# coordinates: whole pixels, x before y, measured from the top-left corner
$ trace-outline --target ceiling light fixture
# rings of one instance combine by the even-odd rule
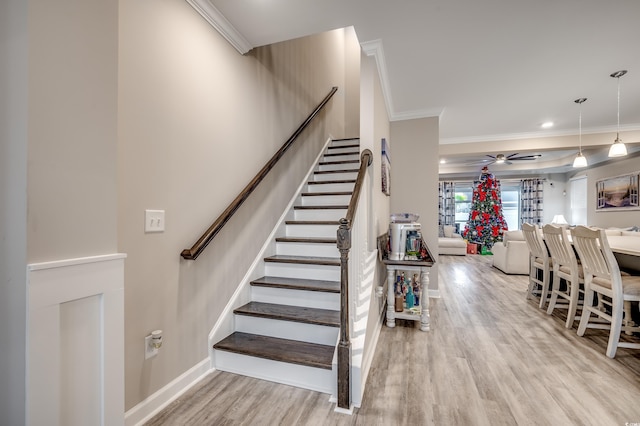
[[[496,156],[496,160],[495,163],[497,164],[501,164],[505,163],[505,156],[503,154],[499,154]]]
[[[620,126],[620,77],[624,76],[627,72],[627,70],[623,70],[612,73],[610,76],[618,79],[617,88],[617,135],[615,140],[611,146],[609,152],[608,157],[621,157],[627,155],[627,151],[626,147],[622,141],[619,136]]]
[[[580,108],[579,119],[579,152],[574,160],[573,165],[574,168],[579,168],[588,166],[586,158],[583,154],[581,150],[581,141],[582,133],[581,129],[582,115],[581,109],[583,104],[588,98],[580,98],[573,101],[578,104]]]
[[[552,122],[545,122],[540,126],[544,129],[547,129],[553,127],[554,125],[554,123]]]

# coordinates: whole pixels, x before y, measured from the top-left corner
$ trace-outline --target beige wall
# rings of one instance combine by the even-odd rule
[[[391,122],[391,139],[390,143],[392,176],[391,183],[391,212],[414,212],[420,215],[419,221],[422,226],[422,235],[432,253],[437,259],[438,249],[437,239],[438,233],[438,164],[439,134],[438,117]],[[430,272],[430,291],[438,291],[438,262]]]
[[[28,262],[37,262],[72,258],[116,252],[117,248],[116,235],[116,184],[118,4],[116,0],[100,1],[61,0],[54,2],[31,2],[29,8],[29,40],[28,209]]]
[[[20,0],[0,1],[0,81],[0,425],[20,425],[25,423],[25,364],[26,294],[25,288],[26,276],[26,212],[27,162],[28,82],[27,78],[28,64],[27,57],[28,45],[27,30],[28,14],[27,3]]]
[[[208,356],[207,336],[328,137],[354,136],[345,134],[345,117],[352,117],[358,102],[348,101],[360,89],[351,87],[354,70],[347,69],[360,61],[349,57],[355,38],[346,31],[340,30],[253,50],[242,57],[185,2],[144,3],[120,2],[118,193],[118,250],[128,253],[125,274],[126,354],[126,406],[128,410]],[[321,117],[287,155],[196,261],[182,261],[178,254],[193,243],[272,156],[334,85],[340,88]],[[166,232],[157,234],[143,233],[144,209],[166,210]],[[164,329],[164,344],[157,357],[145,361],[143,351],[143,338],[154,329]]]
[[[625,158],[611,160],[605,165],[598,167],[591,168],[585,171],[579,172],[572,175],[569,177],[587,176],[587,222],[589,226],[608,227],[619,227],[640,226],[640,210],[608,211],[596,211],[596,181],[605,178],[617,176],[635,172],[636,173],[640,172],[640,156],[636,155]]]

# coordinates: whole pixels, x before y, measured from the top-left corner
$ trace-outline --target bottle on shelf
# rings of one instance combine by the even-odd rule
[[[419,306],[420,304],[420,293],[421,295],[420,288],[420,283],[418,278],[418,274],[414,274],[413,277],[413,290],[415,302],[415,306]]]
[[[403,312],[404,310],[404,300],[402,288],[402,283],[400,280],[397,284],[395,293],[394,308],[396,312]]]
[[[406,301],[406,307],[409,309],[414,307],[415,301],[413,290],[413,287],[410,280],[407,286],[407,293],[405,297]]]

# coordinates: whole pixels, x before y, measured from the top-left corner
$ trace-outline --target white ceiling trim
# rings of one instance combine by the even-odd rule
[[[545,138],[577,135],[576,130],[552,131],[547,130],[536,132],[503,134],[479,136],[455,138],[440,138],[440,144],[449,144],[470,143],[496,141]],[[615,133],[618,127],[614,125],[612,126],[595,127],[581,130],[583,135],[588,134]],[[620,132],[635,131],[640,131],[640,124],[634,124],[630,125],[620,125]]]
[[[375,60],[378,72],[380,78],[381,86],[388,116],[392,118],[393,112],[393,104],[385,59],[381,39],[373,40],[372,41],[362,42],[361,46],[364,52],[368,56],[373,56]]]
[[[254,47],[246,40],[242,34],[238,32],[235,28],[222,14],[209,0],[186,0],[200,15],[226,39],[239,53],[244,55]]]
[[[422,110],[410,111],[398,113],[394,109],[387,69],[384,53],[381,39],[361,43],[362,51],[368,56],[373,56],[376,62],[382,90],[388,115],[390,121],[399,121],[413,119],[432,117],[440,117],[445,108],[437,108]]]

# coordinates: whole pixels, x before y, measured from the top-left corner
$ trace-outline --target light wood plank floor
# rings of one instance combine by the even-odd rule
[[[628,422],[640,422],[640,351],[620,348],[614,360],[605,357],[607,332],[589,329],[582,339],[576,335],[577,322],[572,330],[564,329],[564,310],[550,316],[538,308],[536,299],[525,301],[527,277],[506,275],[491,267],[489,256],[440,256],[440,299],[431,299],[432,332],[420,332],[413,322],[402,322],[394,329],[383,327],[366,388],[362,406],[351,416],[335,413],[327,395],[222,372],[215,372],[152,419],[147,425],[596,425],[624,425]]]

